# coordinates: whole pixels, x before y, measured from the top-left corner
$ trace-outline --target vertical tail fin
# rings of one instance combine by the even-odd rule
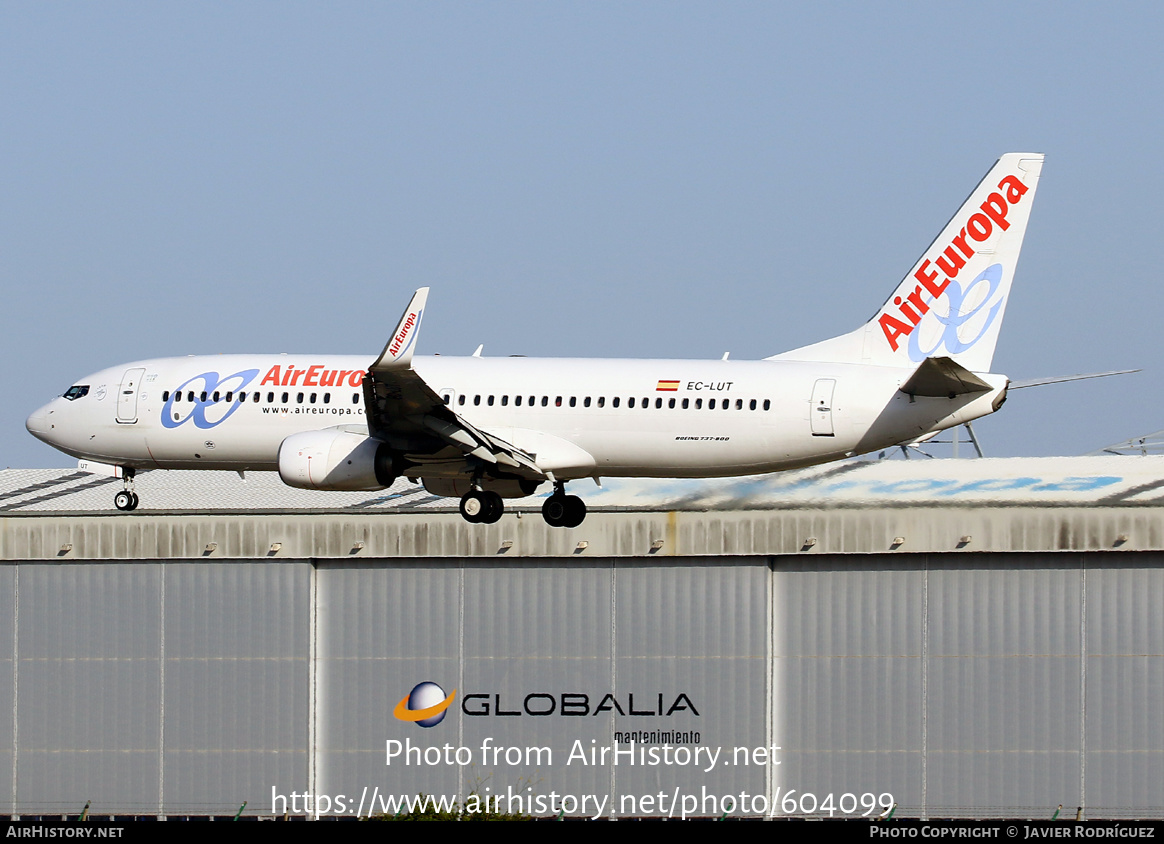
[[[989,371],[1044,158],[1043,154],[1009,153],[1000,158],[873,318],[854,332],[768,358],[863,363],[911,368],[931,356],[949,357],[970,371]]]

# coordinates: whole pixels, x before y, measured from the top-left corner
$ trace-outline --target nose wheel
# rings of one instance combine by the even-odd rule
[[[126,468],[123,471],[123,477],[124,489],[115,495],[114,502],[116,509],[123,511],[134,511],[138,506],[139,502],[139,498],[133,488],[134,469]]]
[[[504,511],[504,505],[503,500],[499,494],[493,491],[471,490],[460,499],[460,512],[464,519],[471,523],[482,523],[491,524],[499,521]]]

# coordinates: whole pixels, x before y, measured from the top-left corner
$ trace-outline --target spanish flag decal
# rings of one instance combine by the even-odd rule
[[[677,380],[659,380],[657,386],[656,391],[677,391],[680,382]]]

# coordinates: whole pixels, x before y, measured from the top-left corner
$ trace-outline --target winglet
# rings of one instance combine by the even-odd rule
[[[425,287],[417,290],[409,304],[404,311],[396,328],[378,359],[370,368],[374,372],[378,372],[410,368],[412,358],[429,289]]]

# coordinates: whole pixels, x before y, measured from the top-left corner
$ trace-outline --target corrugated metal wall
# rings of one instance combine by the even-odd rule
[[[0,691],[13,701],[13,717],[3,728],[8,735],[0,811],[78,813],[87,800],[102,810],[152,814],[171,807],[180,812],[221,813],[262,792],[275,779],[306,781],[306,764],[310,564],[304,563],[269,565],[241,562],[146,564],[26,564],[4,567],[0,600],[11,608],[13,621],[0,635],[7,658]]]
[[[270,813],[271,792],[438,794],[516,790],[614,795],[812,792],[815,796],[892,792],[900,815],[1050,815],[1056,805],[1085,805],[1090,816],[1164,814],[1164,618],[1164,559],[1155,551],[1126,553],[800,555],[772,557],[339,560],[13,563],[0,567],[0,606],[13,623],[0,626],[0,698],[13,702],[13,718],[0,721],[0,813],[76,812],[91,799],[94,812],[233,813],[245,799],[251,812]],[[565,764],[572,747],[610,746],[616,730],[699,730],[704,747],[781,747],[779,766],[656,767]],[[394,705],[425,679],[459,691],[445,722],[429,730],[392,718]],[[464,746],[474,753],[471,767],[386,765],[385,742],[394,739],[423,747]],[[665,715],[561,715],[561,694],[586,695],[591,713],[608,691],[623,709],[654,710],[683,693],[698,710]],[[494,746],[551,747],[553,764],[481,763],[480,748],[487,738]],[[512,715],[532,693],[532,710],[554,707],[553,715]],[[489,716],[467,716],[459,705],[471,693],[474,712],[489,704]]]
[[[1164,814],[1164,727],[1159,716],[1164,704],[1164,578],[1158,555],[1091,554],[988,555],[984,554],[802,560],[776,568],[777,634],[786,637],[775,658],[784,661],[783,717],[778,730],[786,750],[782,772],[788,785],[816,791],[845,786],[893,791],[906,814],[1045,817],[1058,805],[1087,807],[1090,816]]]

